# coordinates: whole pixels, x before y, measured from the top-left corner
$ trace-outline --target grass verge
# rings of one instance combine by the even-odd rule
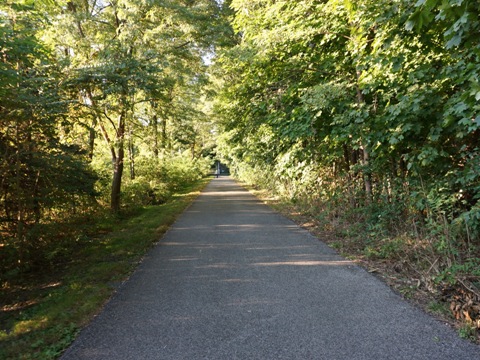
[[[88,225],[88,233],[97,235],[85,236],[71,242],[75,250],[62,264],[57,264],[54,271],[29,273],[2,281],[0,302],[0,359],[56,359],[69,346],[79,332],[100,311],[119,285],[127,279],[149,249],[156,243],[175,220],[196,197],[210,179],[203,180],[175,195],[165,204],[145,207],[127,215],[115,218],[106,217]]]

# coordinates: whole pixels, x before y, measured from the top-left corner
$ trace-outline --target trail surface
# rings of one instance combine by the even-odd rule
[[[375,277],[341,257],[307,232],[268,208],[228,177],[213,180],[195,202],[174,225],[107,305],[104,310],[81,334],[63,356],[63,360],[78,359],[220,359],[224,360],[239,359],[409,359],[444,359],[467,360],[480,359],[480,347],[459,339],[453,330],[408,304]]]

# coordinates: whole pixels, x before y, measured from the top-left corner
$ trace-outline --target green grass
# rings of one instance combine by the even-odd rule
[[[458,329],[458,333],[461,338],[472,341],[476,341],[478,338],[477,332],[477,328],[473,324],[465,323]]]
[[[128,278],[146,252],[157,242],[172,223],[195,198],[209,180],[205,180],[175,195],[166,204],[145,207],[127,215],[119,217],[107,217],[88,225],[88,233],[92,234],[92,228],[99,229],[97,234],[82,237],[82,241],[73,241],[74,249],[71,256],[55,267],[55,271],[32,273],[0,283],[1,296],[0,321],[0,359],[55,359],[69,346],[79,332],[102,308],[114,292],[116,287]]]
[[[433,300],[429,302],[427,307],[428,311],[429,311],[434,314],[438,314],[444,316],[448,316],[450,313],[450,311],[447,303],[444,302],[434,301]]]

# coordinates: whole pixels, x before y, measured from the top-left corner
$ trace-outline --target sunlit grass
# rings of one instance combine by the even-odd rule
[[[30,320],[20,321],[16,323],[13,329],[12,334],[16,336],[24,334],[33,331],[43,328],[45,328],[48,322],[48,318],[46,317],[42,317]]]

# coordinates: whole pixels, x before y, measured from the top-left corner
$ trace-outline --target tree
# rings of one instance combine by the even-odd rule
[[[231,167],[245,174],[264,172],[272,187],[294,198],[324,197],[338,201],[348,200],[349,206],[389,206],[393,201],[404,205],[402,212],[420,221],[434,210],[447,213],[452,221],[465,209],[469,219],[478,217],[478,147],[474,139],[478,134],[478,38],[472,35],[478,28],[478,5],[465,1],[418,1],[416,5],[406,1],[295,1],[238,1],[231,1],[235,14],[233,25],[240,39],[238,44],[225,52],[221,58],[224,86],[220,93],[218,109],[225,135],[222,152],[232,161]],[[479,228],[470,219],[468,227]]]
[[[93,144],[93,129],[97,126],[111,153],[113,172],[111,192],[111,208],[116,213],[120,208],[120,198],[127,132],[134,128],[134,118],[140,104],[149,103],[151,107],[149,114],[156,120],[147,120],[151,125],[152,130],[158,134],[157,121],[162,114],[168,116],[161,119],[164,130],[173,99],[170,92],[179,84],[186,83],[184,77],[201,76],[201,57],[207,49],[208,39],[212,39],[213,33],[205,33],[205,26],[220,9],[215,1],[178,1],[174,2],[117,0],[100,3],[93,1],[69,1],[51,31],[68,35],[63,37],[50,35],[62,58],[68,78],[66,82],[77,100],[77,105],[88,109],[93,120],[90,126],[90,152]],[[164,135],[163,144],[167,141]],[[158,151],[158,143],[154,148]]]
[[[37,30],[44,20],[41,13],[36,11],[34,1],[18,1],[20,2],[3,4],[0,8],[0,59],[1,88],[0,93],[0,147],[2,155],[0,165],[0,191],[2,228],[8,234],[14,234],[12,242],[7,242],[14,259],[21,264],[28,261],[37,245],[33,235],[34,227],[44,221],[52,209],[66,203],[70,203],[74,197],[88,196],[93,193],[94,176],[78,152],[78,148],[74,146],[67,146],[61,143],[58,126],[64,115],[63,110],[64,103],[58,90],[57,70],[52,57],[48,50],[36,36]]]

